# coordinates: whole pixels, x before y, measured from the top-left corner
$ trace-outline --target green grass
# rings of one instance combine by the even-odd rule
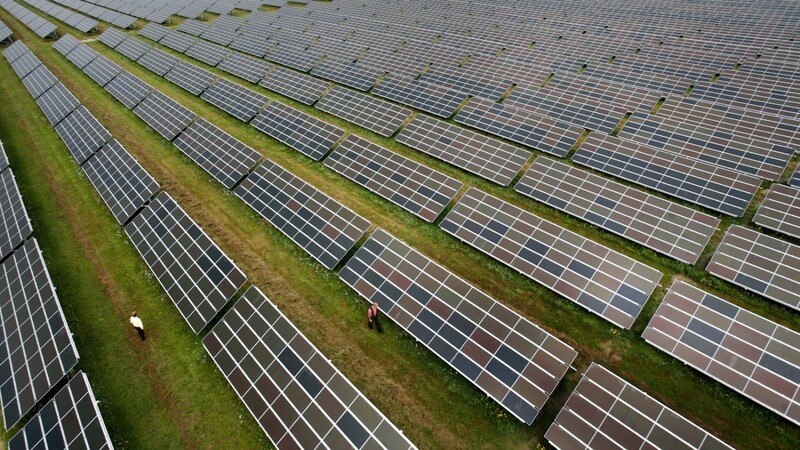
[[[365,332],[363,302],[337,279],[245,206],[45,43],[30,34],[3,12],[1,17],[101,121],[278,306],[391,420],[422,448],[528,448],[544,442],[543,435],[590,361],[598,361],[733,445],[745,448],[796,448],[800,438],[797,427],[651,347],[639,337],[659,302],[650,301],[631,331],[620,330],[425,223],[143,69],[97,42],[92,47],[302,178],[463,277],[513,309],[556,334],[578,350],[577,372],[570,372],[532,426],[524,426],[391,323],[383,336]],[[120,445],[135,448],[167,447],[248,448],[268,445],[255,423],[209,361],[198,341],[154,282],[149,280],[142,262],[7,64],[0,63],[2,101],[14,105],[13,114],[3,115],[0,130],[28,208],[81,353],[81,369],[86,370],[102,402],[104,415]],[[719,281],[699,269],[678,263],[516,194],[511,188],[497,187],[394,142],[250,84],[252,88],[464,181],[655,267],[667,274],[654,298],[660,299],[673,277],[679,275],[771,319],[798,330],[800,321],[793,312]],[[128,331],[126,319],[132,308],[141,311],[151,337],[143,347]]]

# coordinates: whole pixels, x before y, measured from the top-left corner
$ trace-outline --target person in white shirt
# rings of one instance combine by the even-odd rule
[[[143,341],[145,340],[145,334],[142,321],[138,316],[135,310],[130,318],[130,322],[136,330]]]

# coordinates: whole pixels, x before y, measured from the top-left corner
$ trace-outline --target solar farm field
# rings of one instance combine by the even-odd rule
[[[783,1],[558,2],[547,0],[500,2],[308,0],[119,0],[0,0],[0,371],[3,441],[8,448],[534,449],[800,448],[800,199],[799,4]],[[367,307],[378,304],[380,326],[368,326]],[[134,310],[145,325],[141,337],[128,321]]]

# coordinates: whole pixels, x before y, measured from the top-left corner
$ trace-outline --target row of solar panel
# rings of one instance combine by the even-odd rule
[[[97,19],[114,25],[124,29],[131,28],[135,24],[136,18],[127,14],[115,11],[108,8],[114,3],[108,2],[102,2],[107,4],[102,6],[97,0],[92,2],[88,2],[80,0],[53,0],[54,2],[75,10],[80,11],[87,15]]]
[[[0,43],[4,43],[11,40],[12,36],[13,33],[11,29],[1,21],[0,22]]]
[[[0,0],[0,6],[30,29],[41,38],[46,38],[51,36],[55,36],[57,28],[54,24],[41,17],[12,0]]]
[[[0,284],[3,288],[0,292],[0,391],[5,429],[11,429],[32,411],[36,405],[45,400],[53,389],[77,364],[79,356],[37,240],[31,236],[33,230],[2,144],[0,143],[0,252]],[[35,414],[27,424],[9,440],[9,449],[37,448],[45,444],[53,448],[113,448],[110,439],[87,378],[80,371]],[[22,80],[30,72],[29,67],[44,67],[20,40],[2,52]],[[30,90],[33,85],[24,84]]]
[[[31,6],[75,28],[83,33],[88,33],[96,28],[98,24],[97,21],[82,14],[49,2],[45,0],[21,0]]]

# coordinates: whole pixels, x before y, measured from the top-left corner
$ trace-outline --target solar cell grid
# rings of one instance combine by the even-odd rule
[[[665,97],[670,94],[681,95],[694,83],[692,81],[671,75],[659,74],[634,70],[625,67],[606,64],[590,64],[581,74],[581,76],[594,77],[622,84],[635,86],[653,91]]]
[[[21,450],[37,448],[83,448],[95,450],[113,449],[113,446],[87,377],[83,372],[78,372],[26,425],[9,440],[8,445],[9,450]]]
[[[98,53],[94,50],[86,45],[81,43],[81,44],[77,46],[66,55],[66,58],[71,61],[74,65],[80,69],[82,69],[91,62],[98,56]]]
[[[160,186],[117,140],[110,141],[81,167],[119,223],[124,224],[159,190]]]
[[[383,70],[366,66],[362,64],[344,61],[334,58],[326,58],[310,72],[314,75],[323,78],[363,91],[368,91],[377,81],[384,74]]]
[[[96,58],[83,69],[84,72],[92,78],[95,82],[101,86],[104,86],[117,76],[122,70],[119,66],[107,58],[101,55]]]
[[[184,61],[180,61],[168,72],[163,77],[172,82],[180,87],[197,96],[203,93],[213,82],[216,78],[215,74]]]
[[[8,162],[3,151],[4,170],[0,173],[0,260],[7,256],[27,238],[32,234],[32,226],[26,210],[12,170],[8,169]],[[2,150],[2,144],[0,144],[0,150]]]
[[[661,95],[653,91],[646,89],[593,77],[577,77],[570,73],[559,72],[547,83],[545,87],[567,92],[573,92],[578,95],[593,98],[605,104],[610,104],[631,111],[650,112],[658,102]]]
[[[563,157],[568,153],[584,132],[582,127],[564,122],[515,107],[494,102],[490,100],[473,97],[455,117],[456,122],[463,124],[554,155]]]
[[[231,30],[223,29],[212,26],[207,30],[202,33],[201,38],[217,44],[226,46],[230,44],[237,37],[237,33]]]
[[[351,134],[331,153],[325,161],[326,166],[428,222],[433,222],[461,189],[463,183],[368,141]]]
[[[663,149],[674,153],[771,180],[777,180],[794,154],[794,149],[785,146],[747,138],[689,123],[669,119],[664,117],[653,116],[651,117],[632,117],[618,134],[619,138],[639,142],[654,148]]]
[[[334,268],[369,228],[370,223],[338,202],[269,160],[266,160],[236,188],[235,192],[242,200],[324,266],[328,269]]]
[[[391,74],[385,78],[370,91],[375,95],[407,105],[443,118],[451,117],[457,108],[469,96],[460,91],[417,80],[402,77],[398,75]]]
[[[13,33],[5,24],[0,21],[0,42],[5,42],[10,40],[13,34]]]
[[[448,214],[440,226],[445,231],[486,254],[614,324],[626,329],[630,328],[661,278],[661,272],[574,233],[472,187]]]
[[[242,121],[247,122],[251,121],[258,113],[269,102],[269,98],[254,91],[222,78],[220,78],[202,94],[202,98],[208,102],[227,112]]]
[[[399,128],[412,114],[412,110],[339,86],[335,86],[318,101],[315,107],[321,110],[384,136],[392,136]]]
[[[255,165],[261,157],[259,153],[239,141],[204,119],[200,118],[192,124],[173,141],[174,145],[207,172],[228,189],[232,189]]]
[[[167,53],[151,47],[142,57],[137,60],[137,63],[158,75],[163,77],[174,67],[179,63],[179,59]]]
[[[197,114],[186,108],[157,90],[150,94],[133,109],[134,113],[147,123],[147,124],[167,140],[171,141],[182,131],[187,128],[192,121],[197,118]]]
[[[317,349],[258,288],[252,286],[203,340],[206,349],[276,448],[397,449],[411,449],[415,446]]]
[[[712,450],[733,449],[725,443],[602,366],[592,363],[544,436],[556,449],[597,448],[638,449],[643,448],[661,449],[678,448]]]
[[[800,311],[800,246],[738,226],[732,226],[727,232],[708,265],[706,270],[717,277],[794,309]]]
[[[682,281],[675,281],[642,335],[650,344],[793,422],[800,425],[800,415],[797,411],[800,404],[800,378],[797,363],[800,357],[800,336],[797,332],[775,323]]]
[[[0,172],[4,170],[9,167],[9,164],[7,155],[3,146],[3,144],[1,140],[0,143]]]
[[[28,91],[35,100],[37,98],[42,94],[51,88],[58,81],[49,69],[45,65],[40,65],[28,74],[22,81]]]
[[[73,50],[77,47],[81,45],[81,42],[76,38],[70,34],[66,34],[53,44],[53,48],[57,51],[64,56],[66,56]]]
[[[137,77],[124,70],[103,87],[118,100],[128,109],[133,109],[153,91],[153,88]]]
[[[302,72],[307,72],[311,70],[321,58],[321,55],[313,51],[307,51],[303,48],[287,44],[281,44],[264,56],[268,60],[285,66],[293,68]]]
[[[20,79],[24,78],[38,67],[42,65],[41,61],[31,52],[27,52],[20,56],[10,65]]]
[[[331,85],[331,83],[294,71],[277,67],[267,74],[259,83],[259,85],[278,93],[307,105],[313,105]]]
[[[250,122],[252,126],[316,161],[320,160],[328,153],[335,143],[344,136],[345,131],[300,111],[276,101],[273,101]]]
[[[260,34],[255,34],[255,32],[250,32],[253,34],[245,33],[236,39],[228,46],[232,49],[237,50],[260,58],[264,57],[275,44],[269,40],[269,38]]]
[[[14,426],[25,415],[78,363],[78,353],[37,242],[35,238],[27,240],[24,245],[9,256],[0,266],[0,332],[0,398],[2,402],[4,423],[7,430]]]
[[[234,52],[222,61],[217,67],[222,70],[252,83],[257,83],[275,66],[262,60],[238,53]]]
[[[57,124],[81,104],[61,82],[57,82],[47,91],[35,100],[53,127]]]
[[[139,40],[132,37],[128,37],[114,48],[114,49],[124,56],[134,61],[136,61],[149,51],[151,47]]]
[[[520,420],[530,425],[577,355],[573,349],[509,309],[383,230],[379,228],[348,262],[339,275],[341,279],[368,301],[378,303],[380,308],[399,325]]]
[[[200,40],[199,40],[186,50],[185,55],[212,66],[216,66],[221,63],[230,52],[227,48],[215,44]]]
[[[719,219],[679,205],[550,159],[539,157],[516,185],[516,191],[658,252],[689,264],[695,264],[719,224]]]
[[[194,36],[199,36],[209,28],[209,24],[198,20],[190,19],[182,22],[177,28],[177,30]]]
[[[421,76],[420,80],[444,87],[455,89],[471,96],[484,98],[495,101],[498,101],[507,90],[512,86],[513,82],[507,79],[502,79],[502,74],[497,74],[500,76],[486,76],[479,74],[469,72],[460,67],[443,65],[436,65]]]
[[[530,157],[530,153],[522,149],[479,134],[456,125],[452,125],[429,116],[417,114],[407,126],[396,137],[397,141],[491,181],[504,186],[508,185],[519,172]]]
[[[739,217],[743,215],[761,184],[761,180],[755,177],[669,152],[652,148],[641,144],[593,132],[587,138],[572,158],[577,163],[600,171],[731,216]]]
[[[166,192],[162,192],[125,226],[125,231],[146,263],[193,331],[198,334],[218,312],[245,283],[246,277],[177,203]]]
[[[29,52],[29,50],[23,41],[18,40],[13,43],[9,46],[3,50],[3,54],[6,59],[9,63],[13,63],[17,59],[23,55]]]
[[[789,236],[800,238],[800,189],[774,183],[758,210],[753,220],[757,224],[765,228],[777,231]]]
[[[98,37],[98,41],[99,41],[111,48],[115,48],[125,40],[129,37],[126,34],[113,27],[109,27]]]
[[[183,53],[191,47],[197,40],[197,38],[187,34],[182,33],[178,31],[172,31],[161,38],[158,42],[161,44],[178,52]]]
[[[54,128],[75,159],[80,164],[82,164],[111,138],[110,132],[82,105],[80,105]]]
[[[169,28],[155,23],[150,22],[138,32],[138,34],[152,40],[157,42],[172,31]]]
[[[800,187],[800,165],[798,165],[789,181],[788,180],[788,184],[792,186],[796,186]]]

